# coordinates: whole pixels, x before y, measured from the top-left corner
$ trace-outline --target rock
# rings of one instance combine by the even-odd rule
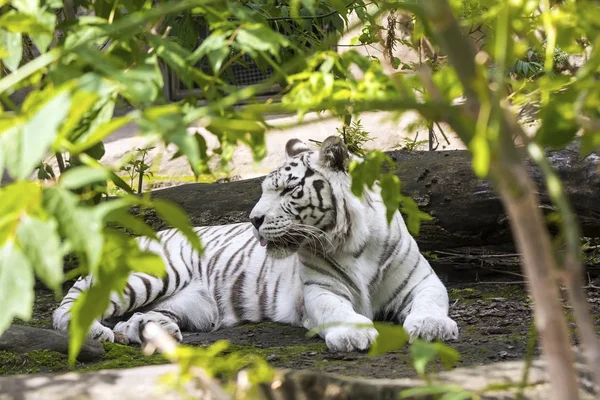
[[[182,400],[186,398],[230,398],[222,395],[222,390],[209,383],[207,392],[199,393],[199,387],[192,384],[182,387],[183,392],[178,392],[172,387],[166,386],[162,377],[168,373],[177,373],[177,365],[162,365],[116,370],[108,370],[84,373],[20,375],[0,378],[0,400],[90,400],[117,399],[140,400]],[[398,398],[402,391],[427,385],[426,381],[408,378],[396,379],[376,379],[349,377],[306,370],[299,371],[281,369],[275,371],[275,384],[261,385],[263,397],[278,400],[317,398],[356,400],[383,400]],[[460,386],[465,390],[480,394],[483,400],[505,400],[518,398],[524,361],[506,361],[485,366],[457,369],[437,374],[435,383],[444,386]],[[544,361],[539,359],[532,362],[529,372],[528,384],[524,389],[521,398],[529,400],[547,400],[551,389]],[[594,389],[588,382],[589,369],[577,361],[575,365],[580,378],[579,398],[583,400],[597,399]],[[422,395],[403,397],[409,399],[424,399]]]
[[[4,333],[0,337],[0,350],[18,353],[28,353],[37,350],[48,350],[68,354],[68,336],[61,332],[55,330],[43,329],[33,327],[13,325]],[[98,341],[88,339],[83,345],[77,360],[85,362],[99,360],[105,353],[104,346]]]

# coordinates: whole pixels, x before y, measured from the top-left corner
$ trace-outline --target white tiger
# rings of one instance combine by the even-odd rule
[[[113,295],[103,321],[122,317],[112,329],[98,321],[92,325],[89,337],[113,342],[115,333],[125,334],[131,343],[141,343],[143,327],[149,321],[157,322],[178,340],[182,339],[181,330],[211,331],[249,321],[270,320],[310,328],[326,326],[320,333],[330,350],[337,351],[367,350],[378,336],[372,320],[384,320],[403,324],[411,338],[452,340],[458,338],[458,325],[448,317],[448,296],[445,288],[419,250],[398,211],[388,226],[385,209],[378,187],[366,191],[360,200],[350,192],[351,179],[347,171],[349,156],[346,148],[339,138],[332,136],[325,140],[320,150],[311,152],[300,140],[292,139],[286,145],[287,161],[267,176],[262,183],[262,196],[251,212],[250,223],[195,228],[206,249],[200,257],[177,230],[159,231],[160,243],[146,238],[139,241],[141,247],[159,253],[167,265],[167,274],[162,280],[143,273],[133,273],[128,280],[124,296]],[[68,327],[72,303],[90,283],[89,277],[78,280],[66,295],[53,315],[54,328],[65,331]]]

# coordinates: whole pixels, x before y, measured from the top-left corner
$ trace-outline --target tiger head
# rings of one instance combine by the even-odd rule
[[[348,173],[349,155],[346,147],[340,137],[332,136],[326,139],[319,150],[311,151],[304,143],[297,139],[290,139],[286,145],[287,160],[265,178],[262,184],[262,195],[250,214],[250,219],[254,227],[254,232],[261,245],[266,247],[268,253],[277,258],[285,257],[303,248],[307,248],[328,253],[336,253],[342,251],[354,252],[364,244],[368,237],[368,230],[361,200],[352,195],[350,188],[351,180]]]

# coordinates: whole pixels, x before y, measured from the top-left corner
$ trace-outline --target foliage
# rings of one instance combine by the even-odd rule
[[[145,163],[145,159],[148,154],[151,150],[155,149],[155,146],[145,148],[135,148],[135,158],[128,161],[125,165],[120,168],[120,171],[126,172],[130,180],[129,186],[133,188],[133,184],[136,177],[138,178],[138,186],[137,193],[141,195],[143,188],[143,178],[153,176],[153,174],[150,170],[150,165]]]
[[[356,120],[353,120],[349,126],[344,124],[341,128],[337,128],[338,134],[342,137],[347,148],[350,153],[355,154],[360,156],[364,156],[365,152],[363,146],[368,142],[373,140],[369,133],[370,132],[365,131],[361,123],[360,119]]]

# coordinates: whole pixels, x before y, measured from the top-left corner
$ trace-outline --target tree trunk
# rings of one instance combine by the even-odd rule
[[[415,198],[421,209],[434,217],[433,221],[424,222],[417,240],[421,250],[439,250],[462,247],[492,245],[511,243],[512,238],[507,216],[502,204],[491,183],[476,178],[472,171],[469,151],[450,151],[420,152],[395,151],[387,153],[396,161],[396,174],[402,181],[403,192]],[[168,199],[181,205],[190,216],[193,225],[213,225],[247,221],[249,213],[261,194],[260,182],[263,178],[256,178],[222,184],[190,184],[158,190],[152,193],[153,198]],[[585,236],[600,237],[600,176],[599,172],[600,158],[594,154],[582,160],[576,148],[571,148],[550,153],[550,161],[565,185],[579,219]],[[528,165],[536,183],[544,212],[553,211],[539,172],[534,166]],[[148,219],[155,228],[161,229],[167,226],[154,215],[148,215]]]

